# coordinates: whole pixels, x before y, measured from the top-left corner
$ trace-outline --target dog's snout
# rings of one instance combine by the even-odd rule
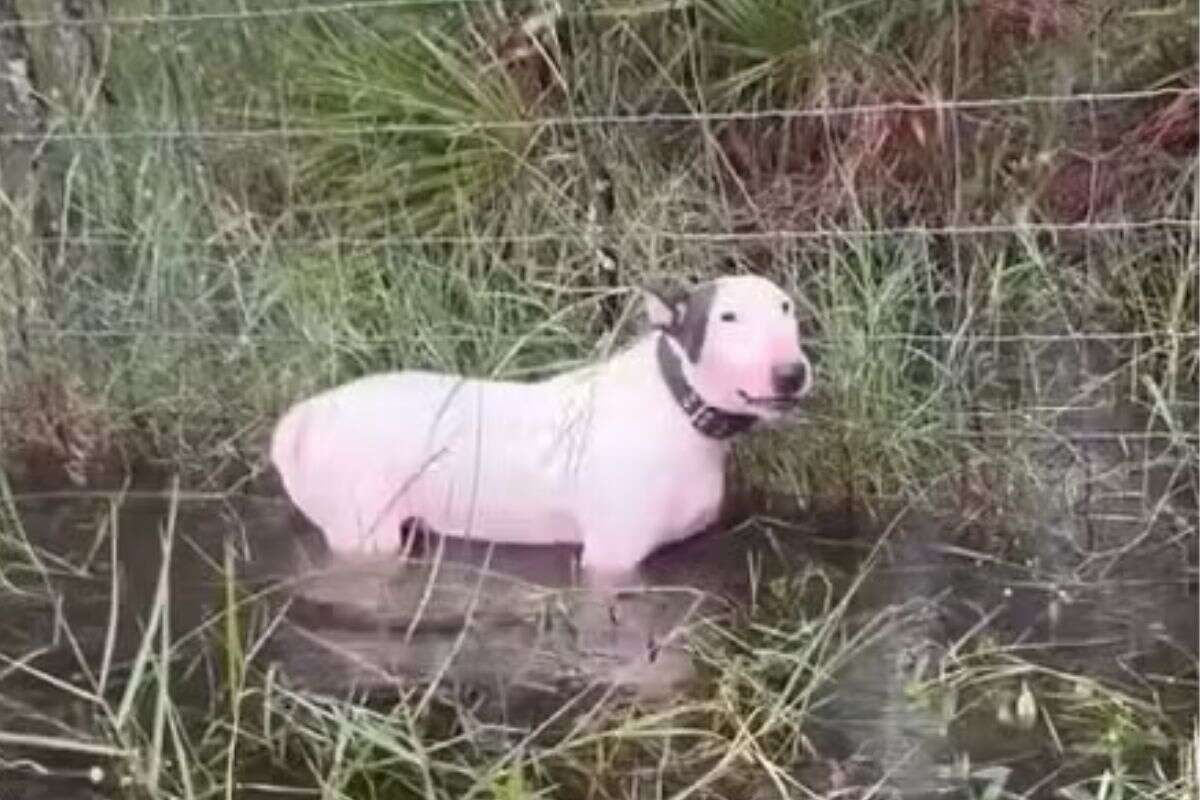
[[[798,361],[787,364],[777,366],[772,369],[772,383],[777,394],[790,396],[798,394],[807,388],[809,377],[809,367],[805,361]]]

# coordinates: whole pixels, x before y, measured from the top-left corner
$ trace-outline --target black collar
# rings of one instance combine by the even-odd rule
[[[657,346],[657,358],[661,373],[668,389],[678,405],[688,417],[692,425],[699,433],[712,439],[723,440],[746,431],[758,421],[757,416],[729,412],[707,405],[691,386],[684,375],[679,355],[667,340],[668,334],[660,334]]]

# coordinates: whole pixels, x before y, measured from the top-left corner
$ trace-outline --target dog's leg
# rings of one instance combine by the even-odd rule
[[[658,655],[660,645],[657,618],[660,608],[654,592],[645,592],[646,582],[639,564],[599,564],[586,560],[586,549],[581,569],[585,598],[581,616],[577,622],[579,629],[589,634],[588,639],[597,643],[600,649],[611,654],[618,653],[627,658],[639,652],[646,661],[654,663]]]
[[[607,605],[613,624],[619,623],[617,608],[622,591],[636,591],[642,587],[641,561],[650,553],[653,527],[647,527],[646,513],[620,512],[622,497],[607,498],[597,496],[595,505],[581,514],[583,547],[580,557],[582,582],[592,595]]]
[[[644,528],[635,521],[618,525],[610,512],[593,516],[592,520],[604,520],[606,524],[603,531],[593,529],[585,532],[584,545],[580,558],[582,584],[590,601],[589,607],[598,609],[606,615],[598,624],[614,628],[621,625],[637,627],[642,598],[638,591],[644,587],[639,563],[647,554],[644,542]],[[627,616],[621,609],[623,594],[632,605]],[[626,636],[632,634],[631,630],[623,632]]]
[[[420,517],[409,517],[400,522],[398,550],[402,561],[406,561],[410,558],[418,559],[424,557],[428,549],[433,532]]]
[[[625,565],[599,564],[587,558],[587,549],[581,555],[577,577],[578,594],[572,621],[577,637],[577,646],[585,657],[610,658],[628,648],[627,640],[632,632],[628,620],[622,625],[623,614],[619,612],[621,592],[636,583],[637,571]]]
[[[640,583],[640,573],[636,565],[618,565],[596,564],[586,559],[586,550],[580,561],[582,587],[604,606],[613,625],[619,624],[618,605],[621,591],[636,588]]]

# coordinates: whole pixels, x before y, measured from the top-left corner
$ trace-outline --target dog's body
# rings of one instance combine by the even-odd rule
[[[397,552],[402,523],[414,519],[440,534],[509,543],[582,545],[582,567],[601,576],[624,575],[660,545],[692,534],[715,520],[722,500],[728,435],[801,396],[808,385],[808,364],[800,350],[787,302],[775,286],[758,278],[727,278],[675,307],[652,308],[652,321],[660,328],[604,362],[534,383],[477,380],[420,371],[365,376],[296,405],[279,423],[272,442],[272,459],[293,502],[324,532],[332,552],[344,555]],[[727,342],[707,331],[712,316],[736,314],[716,305],[781,307],[790,323],[761,326],[770,330]],[[786,397],[763,388],[779,385],[778,364],[787,363],[803,377],[788,383]],[[709,389],[716,381],[731,384],[723,390]]]
[[[282,469],[285,486],[305,514],[324,530],[333,552],[396,552],[401,522],[414,517],[439,533],[509,543],[541,544],[562,543],[585,544],[585,563],[634,564],[656,547],[710,522],[721,499],[725,443],[696,434],[652,368],[654,339],[648,338],[592,370],[567,373],[539,384],[467,380],[422,371],[368,376],[310,399],[284,418],[276,437],[273,459]]]

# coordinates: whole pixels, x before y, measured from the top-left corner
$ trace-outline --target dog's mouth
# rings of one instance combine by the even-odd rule
[[[784,412],[792,410],[798,406],[801,398],[797,396],[753,396],[744,391],[739,389],[738,394],[749,407],[778,412]]]

